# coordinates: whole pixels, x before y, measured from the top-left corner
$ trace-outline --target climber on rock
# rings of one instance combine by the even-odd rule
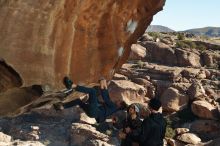
[[[104,103],[102,104],[101,105],[96,94],[96,89],[73,84],[73,82],[67,77],[64,78],[64,83],[67,89],[73,90],[69,92],[71,92],[74,90],[76,91],[85,93],[89,95],[89,97],[86,103],[79,99],[76,99],[65,104],[61,103],[54,104],[54,108],[57,110],[60,110],[72,107],[78,105],[82,108],[89,117],[94,118],[95,118],[98,123],[103,122],[104,122],[106,118],[114,113],[119,110],[122,110],[126,108],[126,104],[124,101],[118,100],[114,102],[111,100],[108,92],[107,83],[105,79],[103,77],[100,81],[101,95],[103,99]]]

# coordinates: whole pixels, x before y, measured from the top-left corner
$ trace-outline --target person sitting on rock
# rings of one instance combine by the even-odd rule
[[[60,103],[54,104],[54,108],[57,110],[59,110],[69,108],[78,105],[82,108],[89,117],[94,118],[95,118],[98,123],[103,122],[107,119],[106,118],[114,113],[119,110],[122,110],[126,108],[126,104],[124,101],[118,100],[115,102],[113,102],[110,98],[108,91],[107,84],[106,80],[103,77],[100,81],[101,95],[104,101],[103,105],[102,103],[101,105],[96,94],[96,89],[94,88],[90,88],[78,85],[73,84],[73,83],[70,79],[65,77],[64,79],[65,79],[64,83],[67,88],[72,88],[73,90],[85,93],[89,95],[89,97],[86,103],[79,99],[76,99],[67,103],[64,104]]]
[[[151,112],[149,116],[150,117],[145,118],[143,122],[142,121],[141,131],[140,135],[135,137],[134,135],[132,138],[138,141],[139,141],[139,145],[142,146],[163,146],[163,140],[165,136],[166,128],[166,122],[162,115],[161,110],[161,102],[156,98],[154,98],[150,100],[148,104]]]
[[[142,121],[141,120],[139,117],[139,109],[135,104],[131,104],[128,108],[128,115],[124,121],[122,122],[123,126],[123,128],[121,132],[119,132],[119,137],[121,140],[121,146],[132,146],[135,141],[131,138],[134,137],[136,137],[140,135]]]

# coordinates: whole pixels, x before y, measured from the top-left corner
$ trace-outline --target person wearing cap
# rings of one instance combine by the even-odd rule
[[[163,146],[163,140],[165,136],[166,128],[166,123],[165,119],[164,119],[160,109],[161,109],[161,101],[156,98],[154,98],[150,100],[148,104],[151,113],[150,113],[149,117],[146,117],[142,123],[140,135],[136,137],[132,137],[135,139],[139,141],[139,145],[142,146]]]
[[[131,104],[128,108],[128,115],[122,124],[123,124],[123,128],[121,132],[119,133],[119,137],[121,140],[121,146],[132,146],[132,144],[136,141],[131,138],[134,137],[135,137],[139,135],[141,131],[141,124],[142,122],[140,118],[139,117],[139,109],[135,104]]]

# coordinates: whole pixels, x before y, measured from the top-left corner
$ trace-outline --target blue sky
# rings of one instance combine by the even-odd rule
[[[194,28],[198,28],[202,27],[211,26],[220,27],[220,0],[166,0],[166,2],[165,6],[162,11],[161,11],[155,15],[151,24],[154,25],[161,25],[166,26],[177,31],[189,29]]]

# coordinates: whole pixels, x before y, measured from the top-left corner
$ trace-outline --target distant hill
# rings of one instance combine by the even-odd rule
[[[175,31],[167,27],[160,25],[151,25],[147,28],[146,32],[175,32]]]
[[[196,35],[205,35],[211,37],[220,37],[220,27],[205,27],[203,28],[199,28],[186,30],[183,32],[187,32],[192,33]]]

